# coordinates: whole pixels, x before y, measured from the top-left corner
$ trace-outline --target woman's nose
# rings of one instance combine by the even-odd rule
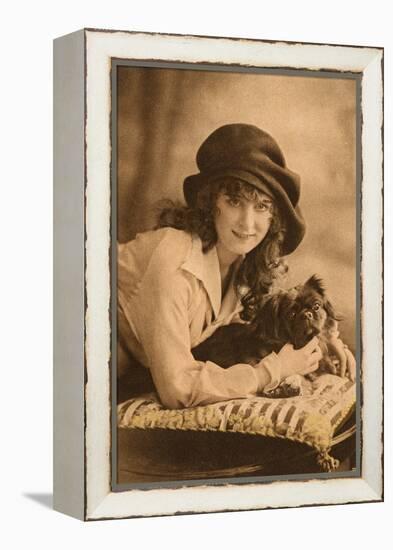
[[[248,231],[252,230],[254,227],[255,219],[255,215],[253,205],[246,205],[241,209],[240,216],[240,221],[239,219],[240,226],[243,230]]]

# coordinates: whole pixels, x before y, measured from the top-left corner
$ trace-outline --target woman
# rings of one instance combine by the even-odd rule
[[[135,240],[119,246],[118,263],[118,330],[119,334],[118,363],[119,374],[137,379],[137,361],[149,370],[162,403],[169,408],[189,407],[234,398],[250,397],[277,386],[281,380],[292,374],[311,372],[317,368],[321,354],[316,337],[298,351],[287,343],[278,354],[272,353],[255,366],[240,364],[224,369],[210,361],[202,362],[194,360],[191,349],[212,334],[217,328],[240,318],[246,321],[252,318],[254,306],[272,287],[274,280],[285,267],[282,257],[295,250],[304,236],[305,224],[298,205],[300,188],[299,177],[287,168],[282,152],[272,137],[255,126],[243,124],[232,124],[218,128],[202,144],[197,154],[198,174],[187,177],[183,185],[187,207],[170,207],[161,211],[158,229],[138,235]]]

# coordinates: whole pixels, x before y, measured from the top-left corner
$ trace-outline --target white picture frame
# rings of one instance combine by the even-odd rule
[[[383,499],[383,331],[382,320],[383,284],[383,50],[379,48],[140,33],[86,29],[55,40],[54,49],[55,224],[54,435],[54,508],[83,520],[136,517],[176,514],[379,501]],[[138,62],[160,63],[217,64],[247,68],[350,72],[361,75],[361,311],[362,359],[359,369],[361,389],[361,465],[359,477],[322,479],[307,481],[278,480],[268,484],[255,482],[238,485],[210,486],[203,484],[173,488],[168,487],[112,491],[111,444],[111,251],[111,164],[111,68],[113,59],[129,59]]]

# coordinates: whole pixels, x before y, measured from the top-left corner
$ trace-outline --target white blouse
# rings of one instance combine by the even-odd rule
[[[137,359],[150,370],[158,393],[163,404],[171,408],[187,407],[230,399],[255,396],[261,389],[261,380],[266,381],[266,371],[261,363],[256,367],[246,364],[237,364],[225,369],[210,361],[202,362],[194,359],[191,349],[212,334],[219,327],[240,319],[238,315],[242,308],[234,289],[233,283],[237,265],[233,271],[231,283],[225,296],[221,300],[221,279],[216,247],[203,254],[201,239],[170,227],[138,234],[135,240],[118,246],[118,301],[135,339],[127,343]],[[263,360],[265,367],[279,359],[274,353]],[[265,370],[263,376],[259,369]]]

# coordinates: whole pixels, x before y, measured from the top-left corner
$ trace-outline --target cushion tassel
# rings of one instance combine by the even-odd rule
[[[326,472],[330,472],[335,470],[339,467],[340,463],[341,462],[337,459],[336,459],[330,455],[329,454],[328,450],[324,450],[326,451],[321,451],[317,456],[317,462],[320,467]]]

